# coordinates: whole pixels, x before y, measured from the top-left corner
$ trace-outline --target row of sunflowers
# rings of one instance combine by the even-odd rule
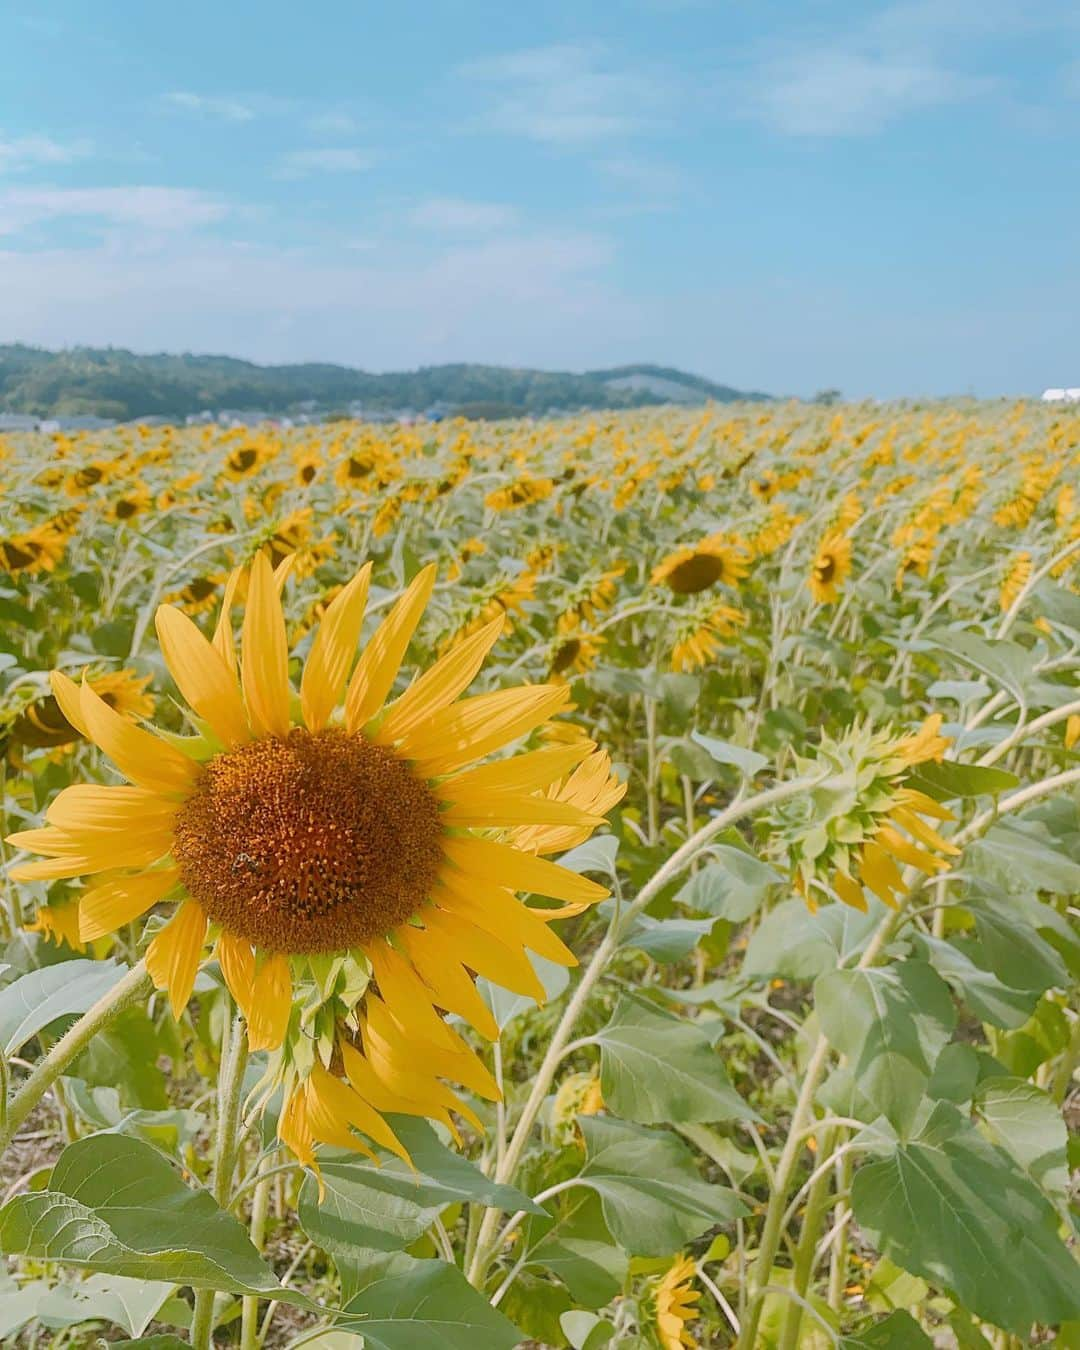
[[[0,740],[5,812],[0,1246],[10,1253],[0,1326],[35,1345],[43,1327],[87,1346],[104,1327],[220,1345],[633,1347],[1025,1344],[1080,1328],[1080,1278],[1069,1246],[1068,1123],[1078,1108],[1080,625],[1080,420],[1070,412],[1005,402],[896,407],[714,406],[487,424],[148,427],[0,439]],[[1038,1243],[979,1194],[1012,1188],[1040,1232]],[[183,1219],[167,1241],[151,1220],[163,1186]],[[215,1233],[184,1225],[195,1203],[212,1210]],[[114,1192],[131,1184],[129,1219],[116,1218]]]

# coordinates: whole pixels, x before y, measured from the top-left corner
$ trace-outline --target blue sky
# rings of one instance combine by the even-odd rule
[[[125,0],[8,0],[0,14],[0,340],[221,352],[267,362],[330,360],[382,371],[462,359],[579,370],[640,360],[680,366],[740,387],[803,395],[835,385],[851,396],[1020,393],[1080,382],[1077,137],[1080,108],[1080,11],[1072,0],[901,0],[887,4],[756,0],[548,0],[537,6],[472,1],[188,0],[178,6]]]

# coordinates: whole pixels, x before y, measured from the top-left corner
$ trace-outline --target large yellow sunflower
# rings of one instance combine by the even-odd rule
[[[749,571],[749,561],[746,548],[740,541],[730,541],[717,534],[704,539],[693,547],[681,548],[665,557],[652,573],[650,579],[652,585],[665,585],[676,594],[696,594],[718,583],[736,588]]]
[[[99,874],[79,902],[79,934],[84,942],[109,933],[167,900],[174,913],[148,944],[147,968],[179,1017],[211,941],[228,989],[247,1019],[250,1047],[272,1051],[271,1076],[286,1091],[279,1134],[309,1164],[317,1140],[364,1149],[351,1128],[401,1151],[381,1112],[424,1114],[452,1126],[449,1110],[477,1119],[442,1078],[491,1098],[496,1088],[484,1065],[441,1014],[455,1012],[489,1038],[498,1032],[469,972],[542,1000],[544,992],[525,949],[569,966],[575,959],[547,924],[607,896],[606,889],[540,856],[583,841],[622,792],[605,755],[586,739],[476,764],[531,733],[568,703],[565,685],[523,686],[462,698],[502,628],[502,615],[455,646],[392,701],[387,701],[434,584],[435,568],[425,567],[383,619],[353,667],[366,605],[370,563],[342,588],[322,616],[296,691],[292,687],[278,575],[262,554],[250,566],[239,654],[229,621],[234,573],[212,641],[178,607],[160,606],[155,621],[165,661],[200,733],[192,738],[158,736],[113,712],[91,687],[54,673],[53,690],[66,719],[108,755],[130,784],[70,786],[48,806],[45,827],[15,833],[8,842],[45,857],[13,869],[18,878],[45,880]],[[532,909],[515,891],[565,902],[562,908]]]
[[[812,597],[817,604],[834,603],[838,598],[840,586],[851,572],[852,548],[850,539],[842,533],[831,533],[821,541],[807,581]]]

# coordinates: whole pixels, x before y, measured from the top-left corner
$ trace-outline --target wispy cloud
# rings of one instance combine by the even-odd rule
[[[73,188],[19,188],[0,192],[0,235],[18,233],[38,223],[63,219],[88,219],[114,226],[132,227],[153,232],[182,232],[217,222],[229,214],[228,205],[199,190],[153,186],[129,187]]]
[[[506,204],[473,201],[447,197],[437,197],[419,203],[408,212],[409,223],[424,229],[449,232],[482,233],[504,229],[514,224],[518,216],[517,209]]]
[[[494,104],[484,121],[500,130],[541,142],[569,145],[608,139],[632,132],[654,120],[665,98],[665,90],[656,76],[646,71],[614,66],[600,49],[575,43],[519,50],[457,68],[461,78],[492,92]]]
[[[325,111],[309,116],[306,122],[308,129],[317,135],[331,136],[355,134],[359,129],[359,125],[355,118],[347,113],[336,111]]]
[[[997,89],[997,80],[965,69],[957,59],[957,32],[974,32],[979,22],[969,0],[944,0],[939,4],[928,4],[923,0],[902,0],[838,35],[825,37],[811,31],[793,34],[758,56],[748,77],[737,82],[744,113],[784,134],[805,137],[861,136],[875,133],[908,114],[978,98]],[[997,3],[996,8],[1003,11],[1010,6]]]
[[[163,102],[178,110],[214,119],[238,123],[252,121],[256,116],[256,111],[249,102],[234,96],[207,96],[188,91],[173,91],[163,95]]]
[[[356,173],[370,169],[375,162],[376,157],[372,152],[358,148],[324,147],[299,150],[288,152],[280,157],[275,173],[278,178],[298,178],[316,174]]]
[[[85,157],[91,153],[92,148],[90,142],[83,140],[61,142],[47,136],[31,136],[9,139],[0,136],[0,172],[12,172],[29,168],[66,164]]]

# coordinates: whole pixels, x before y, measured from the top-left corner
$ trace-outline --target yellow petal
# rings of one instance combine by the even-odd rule
[[[590,754],[594,747],[593,742],[584,739],[575,743],[532,751],[478,766],[462,772],[440,784],[440,791],[446,800],[460,801],[469,799],[472,793],[490,791],[529,792],[541,790],[561,779]]]
[[[318,1136],[321,1114],[312,1105],[312,1094],[320,1109],[324,1109],[329,1120],[346,1123],[361,1130],[377,1143],[391,1151],[411,1165],[410,1155],[386,1121],[351,1088],[328,1072],[320,1063],[316,1062],[309,1080],[309,1110],[314,1130]]]
[[[179,882],[179,871],[175,868],[167,868],[108,880],[86,891],[80,898],[79,921],[80,937],[83,942],[92,941],[114,932],[145,913],[151,906],[163,898]]]
[[[226,985],[240,1010],[250,1022],[250,1010],[255,971],[254,955],[250,942],[224,929],[220,934],[216,946],[216,953]]]
[[[170,1005],[174,1018],[179,1019],[190,998],[199,966],[207,929],[207,919],[200,905],[195,900],[186,900],[175,915],[150,943],[146,955],[147,969],[157,988],[168,990]]]
[[[213,645],[220,654],[231,674],[235,677],[237,672],[237,665],[231,616],[236,590],[244,570],[241,566],[232,569],[226,582],[221,606],[212,641]]]
[[[571,826],[591,833],[604,823],[604,817],[589,815],[576,806],[543,796],[491,792],[473,794],[470,799],[449,801],[440,815],[444,826],[459,828],[476,828],[509,827],[539,824]],[[437,793],[444,802],[447,795],[441,788]]]
[[[155,623],[163,655],[173,679],[184,698],[197,715],[208,723],[217,738],[227,747],[247,742],[250,738],[244,706],[235,677],[221,654],[204,636],[188,616],[172,606],[160,606],[156,613]]]
[[[360,730],[381,708],[393,685],[408,646],[433,589],[436,571],[433,564],[421,570],[373,635],[362,654],[348,686],[345,707],[346,728],[353,732]]]
[[[267,957],[251,984],[250,998],[247,1011],[249,1047],[251,1051],[277,1049],[284,1040],[292,1009],[292,983],[290,963],[283,953],[275,953]]]
[[[409,733],[434,714],[450,704],[472,682],[502,630],[505,622],[505,614],[500,616],[458,644],[418,678],[393,705],[379,728],[376,738],[380,743],[391,744]]]
[[[411,1115],[427,1115],[433,1111],[434,1117],[452,1126],[445,1108],[441,1104],[421,1103],[393,1091],[379,1077],[370,1061],[351,1044],[344,1042],[340,1046],[344,1071],[350,1084],[360,1097],[380,1113],[397,1113]]]
[[[200,765],[158,737],[136,726],[132,721],[116,712],[84,682],[81,689],[81,709],[89,739],[96,743],[130,781],[153,792],[182,793],[189,791],[201,770]]]
[[[109,833],[168,828],[177,811],[177,804],[141,787],[79,783],[63,789],[46,810],[46,820],[76,837],[84,833]]]
[[[290,723],[287,637],[279,595],[267,557],[260,552],[252,562],[242,630],[242,687],[252,729],[256,735],[284,737],[288,734]]]
[[[919,848],[907,840],[891,827],[883,826],[875,837],[892,856],[907,864],[916,867],[926,873],[931,873],[947,870],[949,863]]]
[[[506,945],[492,934],[456,914],[428,906],[422,912],[424,927],[445,939],[447,945],[462,963],[499,986],[532,998],[539,1003],[546,1002],[546,991],[521,947],[516,950]]]
[[[88,740],[92,739],[83,718],[81,703],[80,687],[66,675],[59,671],[53,671],[50,676],[50,682],[54,696],[65,719],[82,736]]]
[[[855,880],[845,873],[837,871],[833,878],[833,888],[843,903],[865,913],[868,907],[863,888]]]
[[[356,651],[362,626],[370,581],[371,564],[367,563],[329,605],[321,621],[305,665],[301,681],[301,704],[305,725],[314,733],[325,726],[341,695]]]
[[[477,990],[472,978],[459,961],[449,956],[440,940],[426,930],[406,924],[395,931],[395,938],[406,951],[416,970],[441,1006],[463,1018],[488,1040],[498,1039],[499,1031],[495,1018]]]
[[[416,761],[417,772],[426,777],[437,777],[452,771],[522,737],[567,705],[569,697],[566,685],[537,685],[500,690],[461,701],[435,715],[399,744],[399,753]]]
[[[442,885],[433,892],[433,900],[441,908],[448,908],[491,933],[503,943],[523,946],[558,964],[572,966],[577,964],[575,956],[551,930],[543,918],[518,900],[503,887],[481,882],[446,868],[441,878]]]
[[[423,1039],[436,1046],[452,1046],[453,1039],[447,1028],[434,1009],[428,992],[422,982],[406,960],[383,941],[375,941],[363,948],[371,963],[374,976],[381,996],[399,1022],[407,1028],[410,1036]]]
[[[301,1164],[317,1170],[313,1147],[314,1142],[307,1111],[305,1091],[298,1088],[285,1100],[278,1124],[278,1138],[286,1145]],[[320,1201],[325,1193],[325,1188],[320,1177]]]
[[[445,855],[464,872],[515,891],[527,892],[576,903],[592,904],[607,898],[610,893],[606,888],[559,865],[498,842],[467,836],[447,836],[442,842]]]

